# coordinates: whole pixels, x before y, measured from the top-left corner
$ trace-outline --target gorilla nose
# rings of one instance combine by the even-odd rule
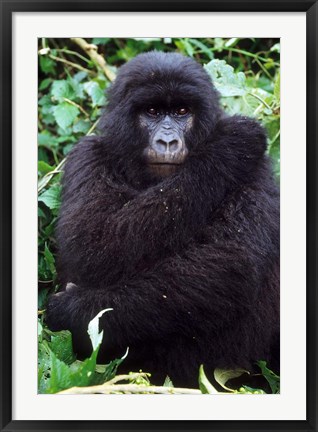
[[[168,152],[173,153],[177,152],[182,146],[182,144],[181,140],[171,136],[162,136],[156,140],[154,144],[154,146],[155,150],[159,153],[164,153]]]

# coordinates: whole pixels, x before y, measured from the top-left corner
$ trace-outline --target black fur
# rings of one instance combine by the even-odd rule
[[[63,200],[57,228],[59,251],[59,273],[64,286],[70,282],[76,284],[57,296],[52,296],[48,304],[47,319],[52,330],[69,329],[73,332],[75,349],[83,353],[91,350],[86,331],[88,323],[102,308],[114,308],[101,319],[104,331],[103,360],[123,355],[129,345],[130,350],[122,370],[142,370],[153,373],[153,381],[161,384],[168,373],[175,385],[196,386],[200,363],[211,373],[214,368],[251,367],[256,360],[267,359],[277,368],[279,359],[279,193],[272,176],[270,164],[265,154],[266,138],[263,128],[254,120],[239,116],[229,117],[220,109],[217,94],[206,72],[194,61],[181,55],[152,52],[138,56],[122,67],[109,93],[109,103],[102,119],[102,135],[84,138],[68,156],[63,183]],[[192,107],[194,115],[193,128],[185,137],[190,155],[177,173],[159,181],[148,175],[140,155],[147,144],[147,137],[138,123],[138,110],[151,102],[171,99],[185,102]]]

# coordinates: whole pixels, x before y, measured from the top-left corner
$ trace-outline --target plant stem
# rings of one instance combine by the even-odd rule
[[[94,72],[75,63],[69,61],[65,59],[55,56],[51,54],[49,54],[49,58],[50,58],[53,60],[61,62],[75,68],[80,70],[83,71],[87,72],[89,74],[94,74]]]
[[[44,175],[42,179],[39,181],[38,192],[39,193],[50,181],[54,175],[60,173],[65,163],[66,159],[65,157],[58,165],[55,169]]]
[[[106,77],[111,81],[115,80],[115,75],[113,71],[110,69],[105,60],[104,57],[97,53],[97,46],[92,44],[87,43],[85,39],[81,38],[72,38],[70,39],[74,42],[79,46],[88,54],[91,59],[98,67],[102,69]]]
[[[251,92],[246,92],[250,95],[254,97],[261,102],[264,106],[270,110],[271,110],[271,107],[259,96],[258,95]]]
[[[76,107],[88,118],[89,118],[89,114],[79,105],[73,101],[67,98],[63,97],[63,100],[72,105]]]
[[[64,49],[57,49],[58,52],[62,52],[68,54],[74,55],[78,57],[88,64],[90,63],[90,60],[80,54],[75,51],[69,50],[62,48]]]
[[[106,383],[101,385],[85,387],[73,387],[69,389],[61,391],[57,394],[122,394],[120,393],[129,394],[183,394],[202,395],[201,391],[197,389],[177,388],[173,387],[155,386],[151,386],[135,384],[113,384],[109,385]]]

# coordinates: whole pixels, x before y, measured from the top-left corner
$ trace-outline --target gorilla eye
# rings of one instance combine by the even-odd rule
[[[147,113],[151,115],[152,116],[156,116],[160,115],[160,111],[156,108],[154,107],[150,107],[147,109]]]
[[[189,108],[185,107],[180,107],[176,109],[175,113],[178,115],[183,116],[189,113],[190,109],[189,111]]]

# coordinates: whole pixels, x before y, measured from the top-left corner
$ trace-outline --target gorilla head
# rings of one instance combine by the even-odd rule
[[[154,52],[139,55],[121,68],[115,81],[108,92],[109,102],[101,127],[104,132],[116,138],[119,144],[119,151],[129,143],[130,148],[137,142],[136,153],[131,155],[143,159],[138,162],[147,166],[146,172],[150,177],[164,177],[177,171],[180,166],[186,162],[189,150],[195,151],[198,144],[209,135],[221,113],[218,102],[218,95],[208,75],[201,66],[192,60],[176,53]],[[121,118],[125,118],[125,122],[123,126],[117,121]],[[140,142],[143,146],[143,153],[140,152]],[[182,70],[182,79],[179,78]],[[134,135],[134,141],[130,138]]]

